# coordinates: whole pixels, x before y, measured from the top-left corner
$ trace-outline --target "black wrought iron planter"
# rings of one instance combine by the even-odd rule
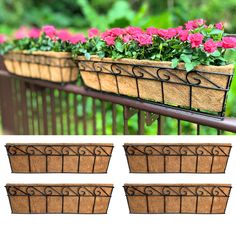
[[[113,148],[113,144],[85,144],[87,143],[81,144],[34,144],[6,144],[6,147],[11,167],[13,173],[106,173],[108,168]]]
[[[11,210],[13,214],[83,214],[106,214],[109,206],[110,199],[112,194],[113,186],[112,184],[63,184],[59,185],[30,184],[7,184],[6,188],[9,199]]]
[[[231,149],[231,144],[219,143],[202,143],[188,144],[190,143],[182,144],[167,143],[161,144],[138,144],[126,143],[124,147],[128,163],[130,172],[133,173],[225,173],[226,168]]]
[[[231,189],[231,185],[227,184],[167,184],[125,184],[124,188],[127,199],[128,204],[130,213],[135,214],[166,214],[170,213],[175,214],[179,213],[192,214],[224,214],[226,209],[227,204]]]
[[[46,80],[53,82],[63,83],[76,81],[78,78],[78,68],[72,57],[70,53],[62,52],[51,52],[37,51],[32,53],[21,51],[15,52],[17,51],[12,51],[5,55],[4,56],[4,63],[8,71],[11,73],[21,76]]]
[[[134,98],[159,103],[165,106],[169,106],[194,112],[203,113],[203,114],[224,117],[227,94],[230,88],[231,81],[233,74],[233,65],[221,66],[198,66],[194,71],[186,72],[183,64],[179,64],[178,69],[173,69],[170,62],[163,62],[143,60],[127,59],[114,60],[107,58],[100,59],[99,57],[93,56],[89,61],[83,57],[78,57],[79,69],[85,86],[96,90]]]

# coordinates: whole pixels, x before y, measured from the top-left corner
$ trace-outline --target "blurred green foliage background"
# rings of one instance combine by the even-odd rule
[[[180,25],[191,19],[202,18],[206,19],[209,23],[213,23],[221,21],[225,22],[225,28],[227,33],[236,33],[236,0],[190,0],[145,0],[147,1],[135,0],[126,1],[118,0],[62,0],[0,0],[0,33],[10,34],[20,26],[22,25],[35,26],[39,27],[46,24],[52,24],[59,28],[69,28],[73,31],[85,32],[90,27],[96,27],[102,30],[112,27],[124,27],[130,25],[146,28],[146,27],[153,26],[162,28],[173,27]],[[232,116],[236,117],[236,82],[234,78],[229,96],[227,106],[227,116]],[[236,53],[231,51],[227,56],[230,61],[235,63],[236,59]],[[170,134],[172,133],[173,123],[167,125]],[[186,129],[191,133],[192,127],[187,124]],[[212,131],[206,131],[207,134]]]

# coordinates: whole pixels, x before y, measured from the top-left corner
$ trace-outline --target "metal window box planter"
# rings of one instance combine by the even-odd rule
[[[113,144],[85,144],[87,143],[79,144],[37,144],[12,144],[8,143],[6,147],[11,167],[13,173],[107,173],[107,171],[112,153],[113,148]]]
[[[112,195],[113,185],[109,184],[51,184],[53,185],[45,184],[7,184],[6,187],[12,212],[14,214],[106,214],[108,209],[111,196]]]
[[[231,149],[231,144],[217,143],[213,143],[205,144],[207,143],[183,144],[177,144],[171,143],[157,144],[151,143],[153,144],[138,144],[126,143],[124,147],[128,163],[130,172],[133,173],[225,173],[226,168]]]
[[[130,213],[135,214],[182,214],[224,214],[225,212],[229,196],[230,195],[231,185],[227,184],[158,184],[125,184],[124,188],[127,199],[128,204]]]
[[[146,60],[126,59],[113,60],[110,58],[105,58],[101,59],[96,56],[92,56],[90,60],[85,59],[85,57],[80,56],[78,59],[80,73],[85,86],[96,90],[147,101],[157,103],[167,107],[171,106],[180,109],[212,116],[222,118],[224,115],[227,93],[229,91],[234,67],[233,65],[219,66],[198,66],[194,71],[186,72],[183,63],[180,63],[176,69],[171,68],[171,63]]]
[[[29,52],[25,51],[12,51],[5,55],[4,56],[4,63],[8,71],[11,73],[21,76],[45,80],[53,82],[64,83],[73,82],[78,79],[78,68],[76,64],[72,58],[71,54],[66,52],[54,52],[50,51],[46,52],[42,51]]]

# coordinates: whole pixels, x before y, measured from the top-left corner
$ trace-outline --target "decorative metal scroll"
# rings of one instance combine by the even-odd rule
[[[14,186],[6,186],[7,192],[9,196],[67,196],[94,197],[107,197],[111,196],[111,194],[113,187],[111,186],[96,186],[98,185],[90,186],[83,185],[73,186],[49,186],[45,185],[39,186],[40,185],[34,186],[16,186],[12,185]]]
[[[137,155],[138,156],[148,156],[146,155],[153,156],[228,156],[231,148],[229,145],[219,144],[220,145],[210,144],[178,144],[150,144],[152,145],[146,144],[136,144],[138,145],[132,144],[126,144],[124,146],[126,154],[126,155],[133,156]],[[229,151],[224,150],[224,146],[225,147],[229,148]]]
[[[106,145],[78,144],[73,145],[69,144],[36,144],[24,144],[20,145],[8,144],[10,145],[6,145],[6,150],[7,148],[8,155],[14,156],[21,155],[26,155],[39,156],[37,155],[43,156],[41,155],[48,156],[64,156],[62,155],[71,156],[105,156],[110,157],[112,152],[113,146]]]
[[[147,185],[145,186],[124,186],[124,191],[125,189],[126,196],[200,196],[205,197],[209,196],[220,197],[227,197],[229,196],[231,187],[221,186],[217,186],[211,185],[213,186],[205,185],[207,186],[202,185],[188,186],[175,186],[161,185],[155,186]]]

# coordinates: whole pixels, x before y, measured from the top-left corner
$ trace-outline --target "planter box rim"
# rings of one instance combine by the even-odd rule
[[[95,184],[87,183],[81,183],[77,184],[73,183],[64,184],[59,184],[51,183],[53,184],[48,183],[44,184],[42,183],[33,184],[35,183],[20,184],[16,183],[12,184],[10,183],[8,183],[4,186],[7,187],[29,187],[33,186],[40,187],[81,187],[79,186],[86,187],[110,187],[114,188],[114,185],[112,184],[105,184],[99,183],[100,184],[93,183]]]
[[[29,146],[33,145],[42,146],[65,146],[63,145],[72,146],[105,146],[112,147],[115,145],[112,143],[6,143],[5,146],[15,146],[19,145],[24,146]]]
[[[71,58],[72,56],[70,52],[63,52],[47,51],[36,51],[20,50],[14,50],[12,51],[11,51],[7,54],[21,54],[32,55],[36,55],[49,56],[61,58],[62,57],[67,58]]]
[[[205,146],[216,146],[214,145],[221,146],[232,147],[232,144],[230,143],[124,143],[123,147],[128,146],[147,146],[151,145],[156,146],[200,146],[198,145]]]
[[[78,56],[77,58],[78,60],[93,61],[111,62],[126,63],[136,65],[140,64],[149,66],[148,65],[152,64],[152,66],[169,67],[170,69],[174,69],[171,66],[172,62],[168,61],[159,61],[144,59],[141,60],[137,59],[129,58],[125,58],[117,59],[115,60],[109,57],[100,58],[100,57],[96,55],[92,55],[90,59],[86,59],[85,56]],[[197,65],[193,71],[197,71],[213,73],[225,73],[228,75],[233,75],[234,64],[229,64],[221,66],[209,65]],[[180,62],[182,63],[178,63],[178,65],[176,69],[186,70],[184,66],[184,63]]]
[[[169,183],[165,184],[166,183],[160,184],[151,183],[137,184],[133,184],[125,183],[123,187],[141,187],[153,186],[154,187],[185,187],[199,187],[197,186],[204,187],[231,187],[232,189],[232,185],[231,184],[227,184],[223,183],[223,184],[217,183],[213,184],[215,183],[209,184],[210,183],[205,184],[205,183],[187,184],[189,183],[183,184],[185,183],[175,184],[177,183],[173,184]]]

